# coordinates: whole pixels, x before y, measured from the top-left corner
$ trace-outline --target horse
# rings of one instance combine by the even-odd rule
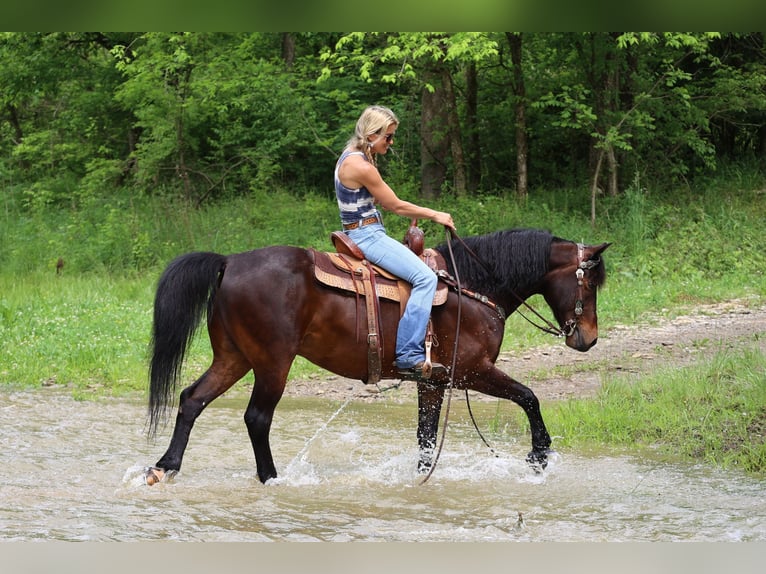
[[[207,252],[189,252],[174,259],[161,274],[155,293],[149,367],[149,433],[154,436],[161,421],[167,421],[188,347],[205,315],[213,359],[208,369],[192,384],[181,391],[169,448],[153,467],[147,467],[145,477],[148,485],[178,473],[193,425],[205,408],[252,370],[255,382],[243,417],[255,457],[257,475],[262,484],[278,476],[268,439],[274,413],[285,389],[291,364],[298,355],[334,374],[366,382],[368,374],[367,340],[358,333],[359,296],[319,283],[314,276],[314,250],[282,244],[230,255]],[[435,360],[453,367],[451,371],[426,381],[417,381],[419,472],[431,469],[446,388],[471,390],[517,403],[529,418],[532,446],[526,461],[545,468],[552,443],[541,414],[539,402],[533,391],[495,366],[503,339],[506,317],[533,295],[541,294],[550,309],[567,346],[583,353],[598,341],[597,293],[607,277],[601,254],[610,244],[582,245],[538,229],[509,229],[442,243],[433,249],[445,258],[448,268],[441,280],[459,278],[458,287],[452,286],[443,304],[432,308],[431,322],[438,345],[433,348]],[[393,360],[400,304],[381,299],[379,303],[382,354],[381,379],[399,379]]]

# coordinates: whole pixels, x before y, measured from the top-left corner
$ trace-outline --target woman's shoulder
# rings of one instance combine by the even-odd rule
[[[341,154],[340,159],[345,159],[351,157],[360,157],[366,160],[364,152],[359,150],[351,149],[346,148]]]
[[[344,150],[338,161],[339,164],[343,164],[348,169],[354,169],[365,170],[373,166],[362,151],[354,150]]]

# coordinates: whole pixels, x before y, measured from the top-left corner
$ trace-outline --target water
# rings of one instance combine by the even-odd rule
[[[146,488],[142,479],[143,467],[154,463],[167,447],[169,429],[152,444],[145,439],[145,404],[126,400],[79,402],[55,391],[0,393],[0,540],[121,541],[167,540],[200,541],[766,541],[766,486],[763,481],[701,465],[669,464],[616,454],[559,453],[543,474],[534,474],[522,460],[529,448],[527,437],[492,439],[499,456],[493,456],[477,437],[460,403],[455,406],[439,466],[425,486],[416,472],[415,405],[341,403],[317,399],[284,399],[278,408],[272,432],[272,448],[280,477],[264,486],[257,480],[253,456],[242,418],[245,401],[221,398],[207,409],[194,428],[182,471],[173,481]],[[497,408],[493,405],[473,405],[478,419],[487,421]]]

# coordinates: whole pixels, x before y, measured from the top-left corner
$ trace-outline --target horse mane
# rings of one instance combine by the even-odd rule
[[[480,293],[489,294],[512,291],[519,292],[537,281],[547,272],[552,242],[562,240],[543,230],[535,229],[512,229],[498,231],[490,234],[467,237],[462,240],[465,244],[476,256],[467,251],[460,241],[452,241],[452,250],[461,283],[464,287]],[[434,247],[446,260],[449,272],[454,275],[454,268],[447,243]],[[489,267],[491,274],[484,267]]]

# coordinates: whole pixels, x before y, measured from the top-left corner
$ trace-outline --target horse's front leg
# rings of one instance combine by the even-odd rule
[[[539,401],[533,391],[524,385],[515,380],[511,379],[518,387],[518,398],[510,398],[515,402],[523,409],[527,416],[530,426],[532,441],[532,449],[528,454],[526,458],[527,462],[535,468],[545,469],[548,462],[548,455],[550,451],[551,439],[543,419],[540,408]]]
[[[540,408],[539,400],[531,389],[507,375],[494,366],[486,375],[478,377],[476,381],[469,385],[469,388],[485,394],[511,400],[520,406],[527,416],[530,426],[532,445],[532,449],[525,460],[535,467],[544,469],[547,465],[551,439],[543,419]]]
[[[432,468],[434,451],[436,444],[440,414],[444,396],[444,388],[438,388],[419,381],[418,386],[418,425],[417,434],[419,450],[418,472],[427,473]]]

